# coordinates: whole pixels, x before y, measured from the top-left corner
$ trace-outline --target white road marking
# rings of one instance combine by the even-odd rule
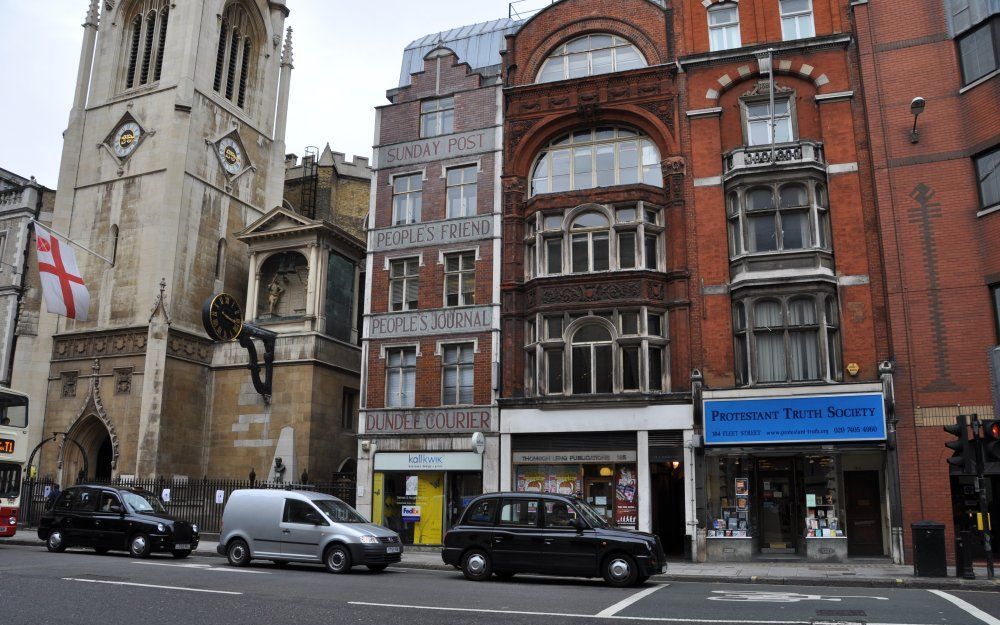
[[[136,561],[132,563],[134,564],[160,566],[193,569],[207,571],[215,571],[239,573],[252,574],[263,574],[267,575],[271,574],[270,572],[241,569],[230,567],[214,567],[210,565],[189,563],[185,564],[181,564],[161,562],[156,562]]]
[[[718,596],[709,596],[707,600],[720,601],[747,602],[794,603],[805,601],[818,601],[839,602],[843,599],[858,599],[889,600],[888,597],[873,596],[805,594],[800,593],[748,590],[716,590],[711,592]]]
[[[102,580],[78,578],[61,578],[66,581],[71,581],[112,585],[152,588],[193,592],[232,595],[242,595],[243,593],[239,592],[191,588],[185,587],[180,587],[137,583],[106,580]]]
[[[739,625],[814,625],[815,621],[787,620],[754,620],[687,618],[656,617],[620,616],[599,616],[586,614],[537,612],[525,611],[501,610],[506,614],[534,616],[563,617],[604,620],[620,620],[650,622]],[[351,601],[349,605],[417,610],[477,613],[487,613],[496,614],[498,610],[486,609],[411,605]],[[941,625],[939,624],[903,623],[878,623],[872,622],[865,625]]]
[[[946,592],[938,590],[928,590],[932,593],[945,599],[971,615],[989,625],[1000,625],[1000,620],[983,611],[975,606],[965,601]]]
[[[627,598],[612,605],[598,613],[596,617],[608,617],[613,616],[628,607],[657,591],[665,585],[660,585],[647,588],[634,594]]]

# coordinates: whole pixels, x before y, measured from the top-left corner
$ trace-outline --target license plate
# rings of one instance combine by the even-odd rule
[[[174,548],[177,550],[184,550],[191,549],[191,545],[186,543],[182,543],[180,544],[176,544]]]
[[[390,546],[386,548],[386,552],[390,554],[395,554],[400,553],[400,547],[398,546]]]

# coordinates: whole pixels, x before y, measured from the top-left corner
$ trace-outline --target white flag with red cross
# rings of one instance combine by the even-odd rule
[[[90,296],[79,270],[73,249],[68,243],[36,222],[35,226],[38,267],[47,310],[51,313],[82,321],[87,321],[90,302]]]

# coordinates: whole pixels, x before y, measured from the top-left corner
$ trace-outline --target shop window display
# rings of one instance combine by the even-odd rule
[[[725,457],[709,463],[709,511],[711,519],[707,532],[708,538],[750,538],[754,536],[754,526],[750,508],[751,498],[754,494],[751,479],[751,462],[748,458],[734,457]]]
[[[809,457],[804,465],[804,480],[805,496],[804,507],[806,511],[805,522],[805,538],[830,538],[845,537],[843,521],[838,494],[836,464],[833,457]]]
[[[638,517],[638,495],[637,470],[634,464],[608,464],[604,465],[596,464],[536,465],[520,465],[516,467],[517,491],[559,494],[579,497],[590,504],[607,522],[624,527],[637,527]]]

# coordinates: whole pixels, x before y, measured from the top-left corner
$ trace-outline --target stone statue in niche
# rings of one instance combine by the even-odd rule
[[[275,275],[267,287],[268,292],[267,296],[268,306],[268,316],[274,316],[278,304],[286,289],[280,285],[279,279],[279,275]]]

